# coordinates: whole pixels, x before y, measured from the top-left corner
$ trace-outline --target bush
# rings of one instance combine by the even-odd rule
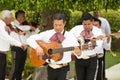
[[[108,12],[102,11],[101,12],[101,16],[105,18],[109,21],[111,29],[112,32],[116,32],[116,31],[120,30],[120,26],[119,28],[120,24],[120,13],[119,15],[120,11],[120,10],[116,11],[112,10],[108,10]]]

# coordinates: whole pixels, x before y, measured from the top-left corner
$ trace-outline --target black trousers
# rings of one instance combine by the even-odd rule
[[[27,54],[27,50],[23,50],[22,48],[13,46],[11,49],[12,51],[12,66],[10,74],[10,78],[8,79],[13,80],[22,80],[22,73],[24,69],[25,62]]]
[[[54,69],[48,66],[47,68],[48,74],[48,80],[66,80],[67,75],[67,71],[69,71],[69,65],[61,68],[55,69]]]
[[[98,59],[98,70],[96,80],[104,80],[106,77],[105,66],[106,62],[105,64],[106,60],[106,57],[105,59],[106,55],[106,50],[104,48],[104,54],[102,58]]]
[[[106,55],[106,50],[104,48],[104,52],[103,61],[103,79],[107,78],[106,77],[105,67],[106,61],[106,57],[105,59]]]
[[[94,80],[95,75],[96,71],[97,63],[97,56],[92,58],[86,59],[77,59],[75,62],[75,66],[76,72],[77,80]]]
[[[6,54],[2,53],[1,51],[0,54],[0,80],[5,80],[6,67]]]
[[[98,67],[97,71],[96,80],[103,80],[103,65],[104,61],[103,63],[103,57],[99,58],[98,59]]]

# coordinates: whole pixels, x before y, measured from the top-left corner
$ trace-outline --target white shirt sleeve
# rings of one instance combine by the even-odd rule
[[[105,50],[110,50],[111,48],[111,37],[109,43],[107,43],[107,40],[108,39],[104,40],[103,44],[103,48],[105,48]]]
[[[29,46],[35,49],[38,47],[39,47],[39,46],[36,41],[37,40],[43,40],[44,39],[44,35],[50,36],[48,35],[51,35],[44,32],[40,32],[42,33],[32,35],[28,38],[27,39],[26,41]]]
[[[32,28],[28,25],[19,25],[21,26],[17,26],[20,30],[25,31],[31,30],[29,29]]]
[[[0,38],[4,41],[6,41],[6,42],[11,44],[12,45],[19,46],[20,48],[21,44],[21,43],[12,37],[7,33],[3,27],[1,27],[0,30],[0,36],[1,34]]]

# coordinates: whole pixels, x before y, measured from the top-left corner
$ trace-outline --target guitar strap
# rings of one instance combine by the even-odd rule
[[[65,33],[65,29],[63,32],[63,36]]]

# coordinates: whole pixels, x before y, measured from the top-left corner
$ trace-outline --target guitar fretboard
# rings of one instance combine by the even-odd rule
[[[62,53],[67,51],[71,51],[74,50],[74,47],[68,47],[64,48],[60,48],[54,49],[49,49],[48,52],[50,54],[58,53]],[[79,45],[78,47],[80,47]]]

